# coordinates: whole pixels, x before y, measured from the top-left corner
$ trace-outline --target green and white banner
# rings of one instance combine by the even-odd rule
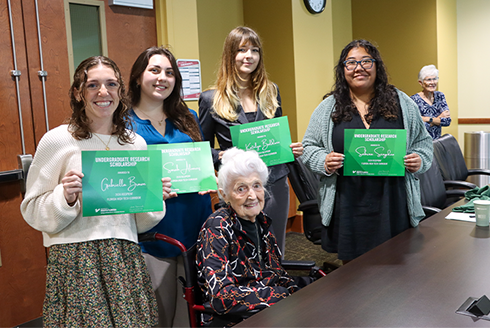
[[[161,167],[162,159],[159,151],[151,150],[133,150],[131,151],[82,151],[82,171],[84,175],[82,182],[83,204],[83,216],[96,216],[159,211],[163,211],[163,199]]]
[[[267,166],[275,165],[294,161],[294,156],[290,147],[291,141],[291,137],[287,117],[282,117],[255,122],[233,126],[230,127],[233,146],[245,150],[255,150]]]
[[[405,176],[404,156],[406,155],[406,130],[402,129],[344,129],[344,176]]]
[[[161,172],[163,177],[171,177],[172,191],[176,192],[177,194],[211,190],[217,190],[216,180],[211,152],[210,143],[206,141],[204,142],[176,143],[170,144],[164,144],[148,145],[148,149],[156,149],[161,152],[162,162]]]

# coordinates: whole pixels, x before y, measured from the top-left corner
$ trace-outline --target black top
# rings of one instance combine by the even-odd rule
[[[214,112],[213,105],[215,90],[208,90],[200,94],[199,103],[199,121],[203,132],[204,140],[209,141],[211,145],[214,165],[217,171],[221,163],[219,159],[219,152],[232,147],[232,143],[230,129],[231,126],[243,124],[267,119],[259,108],[251,114],[245,113],[241,105],[237,108],[239,114],[237,120],[232,122],[220,117]],[[280,164],[269,167],[269,176],[268,183],[273,183],[287,175],[290,171],[285,164]],[[274,117],[281,117],[282,113],[281,100],[278,88],[277,90],[278,94],[277,99],[279,106],[276,110]],[[219,150],[214,149],[215,136],[219,144]],[[251,121],[246,117],[249,115],[255,115],[255,119]]]
[[[335,201],[331,224],[322,231],[322,246],[327,252],[338,253],[338,258],[344,260],[351,260],[361,255],[410,227],[410,223],[406,198],[405,177],[373,177],[343,176],[343,169],[339,169],[336,187]],[[344,153],[344,129],[366,129],[360,117],[357,113],[350,122],[342,122],[334,125],[333,134],[333,147],[335,152]],[[394,121],[387,121],[382,117],[375,117],[369,129],[404,129],[401,107],[398,107],[398,118]]]

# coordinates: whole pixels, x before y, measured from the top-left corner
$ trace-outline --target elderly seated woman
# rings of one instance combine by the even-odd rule
[[[207,299],[218,316],[204,316],[204,325],[220,326],[231,325],[241,320],[237,313],[245,313],[250,310],[261,310],[285,298],[295,291],[299,289],[292,277],[290,277],[280,264],[281,255],[276,243],[276,238],[270,229],[271,219],[261,211],[264,207],[264,187],[268,178],[268,169],[255,151],[247,151],[231,148],[224,153],[218,175],[219,195],[228,205],[213,213],[204,224],[197,243],[197,251],[198,279]]]

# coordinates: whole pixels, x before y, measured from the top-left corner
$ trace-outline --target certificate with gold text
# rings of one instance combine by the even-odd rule
[[[157,149],[161,152],[162,162],[162,166],[160,170],[163,177],[171,177],[172,190],[178,194],[211,190],[217,190],[217,187],[212,158],[210,144],[207,140],[203,142],[175,143],[171,144],[162,144],[148,145],[148,149]]]
[[[233,146],[245,150],[255,150],[267,166],[275,165],[294,161],[294,156],[290,147],[291,142],[291,138],[287,116],[282,117],[233,126],[230,127]]]
[[[131,151],[82,151],[82,171],[84,175],[82,182],[83,206],[83,217],[92,216],[161,211],[163,207],[162,174],[161,170],[162,160],[160,151],[151,150],[133,150]]]
[[[404,156],[406,155],[406,130],[402,129],[344,129],[344,176],[405,176]]]

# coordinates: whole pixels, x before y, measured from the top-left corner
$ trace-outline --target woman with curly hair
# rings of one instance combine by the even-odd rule
[[[215,168],[219,169],[221,157],[224,151],[232,146],[230,127],[236,125],[259,121],[282,116],[281,100],[278,87],[268,79],[263,58],[263,48],[258,34],[253,30],[247,27],[237,27],[229,33],[225,41],[219,70],[215,87],[202,93],[199,100],[199,117],[204,135],[204,139],[210,141],[213,149],[215,136],[219,145],[219,150],[212,149]],[[289,188],[287,180],[288,168],[284,163],[270,167],[270,174],[269,183],[266,187],[268,197],[264,210],[272,219],[272,226],[276,235],[279,248],[284,255],[286,225],[288,217],[289,201]],[[299,142],[290,144],[295,157],[301,156],[303,149],[303,145]]]
[[[46,293],[43,309],[43,327],[149,327],[157,324],[157,305],[150,279],[137,239],[137,234],[149,230],[161,220],[165,212],[158,212],[84,217],[82,211],[82,183],[81,150],[146,150],[147,146],[144,139],[127,129],[129,122],[129,113],[121,74],[115,63],[107,57],[95,56],[84,60],[77,68],[70,91],[72,115],[68,125],[62,125],[47,132],[41,139],[29,171],[25,198],[21,205],[21,211],[28,224],[43,233],[44,246],[49,248],[47,271]],[[168,199],[170,190],[170,179],[163,179],[163,199]]]
[[[357,257],[412,226],[416,227],[424,215],[420,202],[420,187],[413,173],[423,173],[430,167],[432,159],[432,139],[428,134],[422,121],[416,104],[405,94],[388,83],[388,76],[381,56],[376,47],[366,40],[354,40],[343,49],[335,70],[335,82],[333,90],[315,110],[311,117],[303,142],[305,148],[303,158],[304,162],[312,171],[321,175],[320,187],[320,210],[324,227],[322,234],[322,248],[329,252],[336,253],[345,263]],[[375,177],[343,176],[344,144],[344,129],[405,129],[407,134],[407,146],[404,161],[406,170],[404,177]]]

